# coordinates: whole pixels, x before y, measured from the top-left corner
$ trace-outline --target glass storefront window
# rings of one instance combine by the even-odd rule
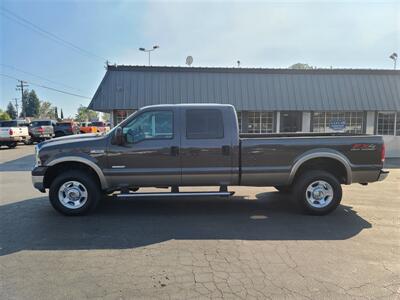
[[[115,110],[114,113],[114,126],[120,123],[124,120],[136,110]]]
[[[359,134],[363,133],[364,127],[364,112],[313,112],[312,127],[314,132],[344,132],[348,133]]]
[[[396,119],[396,113],[394,112],[378,112],[377,121],[377,128],[376,133],[379,135],[394,135],[395,133]],[[396,130],[399,134],[399,124],[397,124],[397,130]]]
[[[272,133],[273,131],[274,116],[273,112],[267,112],[249,111],[248,114],[248,133]]]

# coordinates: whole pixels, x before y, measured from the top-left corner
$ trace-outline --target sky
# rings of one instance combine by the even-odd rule
[[[307,63],[315,67],[386,69],[393,69],[393,61],[388,58],[392,52],[400,53],[400,0],[396,1],[241,1],[232,2],[222,1],[183,1],[177,2],[167,1],[149,2],[127,1],[10,1],[0,0],[0,75],[0,108],[5,109],[9,101],[16,97],[20,99],[20,92],[15,90],[16,78],[29,82],[29,89],[34,89],[41,100],[49,101],[64,111],[64,116],[74,116],[79,105],[88,105],[105,73],[105,60],[113,64],[147,65],[147,54],[137,51],[139,47],[161,46],[152,55],[152,65],[184,66],[187,55],[194,57],[193,66],[213,66],[234,67],[239,59],[242,67],[286,68],[295,63]],[[15,15],[46,31],[51,35],[40,33],[19,19]],[[40,86],[48,87],[79,95],[84,98],[49,90]]]

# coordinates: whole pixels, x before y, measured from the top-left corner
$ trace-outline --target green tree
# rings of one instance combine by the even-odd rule
[[[14,106],[11,101],[10,101],[7,107],[7,111],[6,109],[7,114],[12,118],[10,119],[16,119],[17,117],[17,112]]]
[[[98,120],[98,112],[96,112],[87,108],[87,107],[80,105],[80,106],[75,117],[75,120],[79,122],[85,122],[93,120]]]
[[[288,68],[291,69],[313,69],[313,67],[308,64],[304,63],[297,63],[292,65]]]
[[[24,117],[38,117],[39,115],[40,105],[40,101],[36,94],[34,90],[29,91],[25,89],[22,99],[22,107],[21,116]]]
[[[11,118],[8,114],[7,112],[3,112],[0,108],[0,120],[11,120]]]
[[[109,122],[110,120],[110,113],[103,113],[102,118],[103,121],[105,122]]]
[[[62,121],[64,118],[63,111],[61,108],[60,117]]]

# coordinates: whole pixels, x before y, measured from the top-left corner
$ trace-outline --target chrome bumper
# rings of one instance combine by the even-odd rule
[[[388,175],[389,175],[389,171],[384,170],[380,170],[379,177],[378,175],[378,180],[376,181],[381,181],[385,180]]]

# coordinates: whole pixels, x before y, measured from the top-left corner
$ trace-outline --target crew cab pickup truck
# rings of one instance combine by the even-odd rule
[[[86,213],[93,209],[104,194],[116,193],[117,197],[158,197],[231,196],[227,186],[243,185],[248,186],[273,186],[283,192],[291,192],[291,198],[307,213],[323,215],[333,211],[340,203],[342,196],[341,184],[359,183],[363,184],[383,180],[389,173],[383,169],[384,146],[381,136],[331,134],[244,134],[239,136],[237,117],[234,107],[230,105],[216,105],[183,104],[150,106],[140,109],[106,134],[89,134],[58,138],[36,145],[36,165],[31,173],[34,187],[43,192],[48,188],[50,201],[55,209],[66,215],[77,215]],[[220,188],[213,192],[179,192],[179,186],[215,186]],[[141,187],[171,187],[171,192],[149,193],[136,192]]]
[[[23,120],[12,120],[8,121],[0,121],[0,146],[6,145],[10,148],[15,148],[18,142],[22,142],[27,143],[30,141],[30,137],[28,129],[28,123]]]
[[[41,142],[45,140],[53,138],[55,136],[54,129],[55,125],[56,127],[56,122],[51,120],[34,120],[36,121],[32,121],[29,125],[29,133],[31,137],[31,142]]]

